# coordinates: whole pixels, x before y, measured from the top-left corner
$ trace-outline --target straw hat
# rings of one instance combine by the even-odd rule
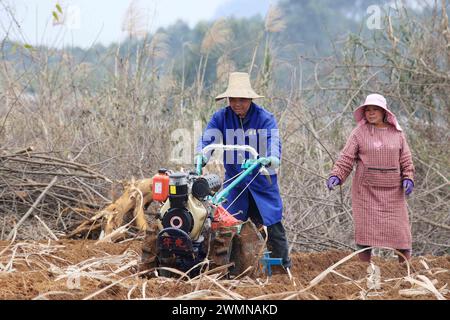
[[[386,99],[380,94],[371,94],[366,97],[365,102],[356,109],[353,114],[356,122],[361,123],[366,121],[364,113],[365,111],[365,107],[370,105],[377,106],[383,109],[386,113],[386,121],[395,127],[398,131],[402,131],[402,130],[395,116],[388,108]]]
[[[238,72],[234,72],[230,73],[228,87],[226,91],[215,98],[217,102],[218,101],[225,98],[251,98],[249,99],[263,98],[263,96],[258,95],[252,88],[250,82],[250,78],[248,73]]]

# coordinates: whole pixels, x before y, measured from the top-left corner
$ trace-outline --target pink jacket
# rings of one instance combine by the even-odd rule
[[[414,168],[411,153],[403,132],[394,125],[381,129],[374,126],[361,119],[357,128],[353,130],[332,170],[331,175],[338,176],[344,184],[356,163],[356,170],[352,185],[352,207],[354,222],[356,243],[362,245],[391,247],[397,249],[411,249],[411,235],[404,191],[402,187],[402,180],[406,178],[414,180]]]

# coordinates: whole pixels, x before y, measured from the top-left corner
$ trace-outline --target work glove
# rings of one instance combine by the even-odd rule
[[[334,189],[334,187],[341,184],[341,179],[336,176],[332,176],[328,178],[327,182],[327,186],[330,191]]]
[[[278,168],[280,164],[280,160],[277,157],[271,156],[267,158],[266,158],[261,162],[266,168],[274,170]]]
[[[410,179],[404,179],[402,183],[403,188],[405,189],[405,193],[407,196],[411,194],[413,190],[414,186],[414,182]]]

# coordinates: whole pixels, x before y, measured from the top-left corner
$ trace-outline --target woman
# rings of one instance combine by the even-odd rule
[[[352,207],[354,220],[355,238],[358,249],[369,247],[387,247],[396,249],[409,260],[411,256],[412,241],[405,195],[409,195],[414,187],[414,168],[411,154],[408,144],[395,116],[387,107],[386,99],[378,94],[372,94],[366,97],[365,103],[354,111],[354,117],[358,125],[352,132],[346,144],[333,168],[330,176],[327,181],[327,187],[331,190],[336,186],[344,183],[351,172],[356,161],[356,171],[352,185]],[[369,249],[359,254],[361,261],[369,262],[371,258],[371,250]],[[404,262],[403,256],[399,254],[399,262]]]

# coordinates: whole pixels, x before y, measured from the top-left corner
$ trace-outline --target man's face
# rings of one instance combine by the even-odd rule
[[[249,109],[252,102],[252,99],[248,98],[229,98],[229,102],[230,106],[237,116],[244,119]]]

